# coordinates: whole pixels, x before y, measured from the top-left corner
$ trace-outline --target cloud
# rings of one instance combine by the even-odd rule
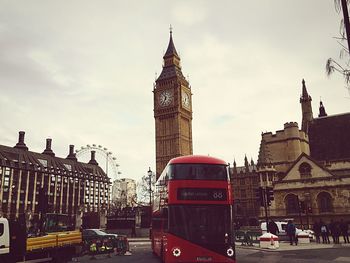
[[[200,1],[177,1],[179,2],[174,2],[174,5],[172,9],[172,14],[176,24],[182,24],[186,26],[192,26],[198,24],[202,22],[206,19],[207,15],[207,10],[205,6],[201,5]]]

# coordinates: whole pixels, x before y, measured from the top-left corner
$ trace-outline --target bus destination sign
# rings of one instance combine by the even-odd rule
[[[226,189],[221,189],[205,188],[207,189],[199,188],[179,188],[177,192],[178,201],[179,200],[196,200],[217,201],[223,201],[227,200],[227,198]]]

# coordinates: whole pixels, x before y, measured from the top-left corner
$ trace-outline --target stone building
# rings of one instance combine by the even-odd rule
[[[260,212],[260,205],[257,201],[255,191],[260,185],[259,179],[259,175],[257,171],[257,167],[254,163],[252,159],[250,163],[245,155],[244,162],[244,166],[236,167],[236,161],[233,162],[233,166],[231,169],[231,180],[233,188],[234,200],[235,217],[236,221],[239,225],[257,225],[257,218]]]
[[[46,139],[46,149],[41,153],[33,152],[29,150],[24,141],[25,132],[19,132],[19,139],[17,144],[13,147],[0,145],[0,213],[9,217],[16,217],[24,213],[29,214],[34,217],[38,215],[39,194],[46,196],[48,205],[47,212],[68,214],[73,216],[82,212],[96,212],[108,209],[110,194],[110,180],[100,167],[95,159],[95,152],[91,151],[91,160],[87,163],[78,162],[74,152],[74,146],[70,145],[68,157],[64,158],[56,157],[51,148],[52,139]]]
[[[302,93],[300,101],[302,108],[302,130],[298,129],[297,123],[286,123],[283,131],[277,131],[276,134],[268,133],[263,134],[259,153],[258,164],[268,164],[275,169],[275,175],[270,183],[273,187],[275,199],[268,211],[272,218],[280,219],[285,218],[292,218],[299,223],[310,225],[317,220],[321,219],[328,222],[332,219],[337,220],[343,218],[350,221],[350,152],[349,148],[350,136],[350,113],[339,114],[330,116],[326,114],[324,104],[320,103],[318,119],[313,117],[311,103],[311,98],[306,88],[304,79],[302,85]],[[261,210],[260,218],[264,217]]]
[[[154,108],[156,147],[156,178],[158,178],[170,159],[180,156],[192,154],[193,150],[192,141],[192,98],[191,87],[181,71],[180,58],[175,48],[172,37],[172,31],[170,31],[170,38],[168,47],[163,57],[164,61],[162,71],[158,78],[156,79],[153,92],[154,94]]]
[[[232,170],[232,179],[237,219],[244,224],[252,224],[254,213],[259,220],[265,220],[265,211],[260,205],[255,193],[257,187],[272,187],[274,192],[274,200],[268,208],[268,216],[277,220],[293,218],[297,223],[310,226],[317,220],[328,222],[332,219],[337,220],[344,219],[350,221],[350,113],[345,113],[333,115],[327,115],[324,104],[320,102],[318,117],[314,117],[311,103],[312,99],[307,90],[305,82],[303,79],[300,101],[302,110],[301,130],[296,122],[289,122],[284,124],[284,128],[274,133],[270,132],[262,133],[258,159],[256,165],[250,164],[245,159],[245,167],[236,167],[235,161]]]
[[[235,167],[235,161],[232,171],[232,178],[234,193],[236,205],[236,218],[244,225],[248,224],[253,225],[257,218],[265,217],[264,210],[260,205],[256,192],[259,187],[273,187],[273,183],[284,177],[285,171],[287,171],[292,163],[303,153],[309,154],[308,139],[307,135],[298,128],[298,124],[294,122],[284,123],[284,129],[278,131],[274,134],[270,132],[263,133],[260,146],[257,164],[251,163],[249,164],[245,156],[245,165],[242,167]],[[269,209],[274,209],[274,201]]]

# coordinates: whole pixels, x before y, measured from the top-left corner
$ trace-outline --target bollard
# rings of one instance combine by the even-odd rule
[[[279,248],[279,241],[278,236],[274,235],[270,233],[265,233],[259,237],[260,244],[260,248],[264,248],[275,249]]]
[[[303,231],[299,232],[297,235],[298,243],[301,244],[309,244],[310,242],[310,238],[308,233]]]

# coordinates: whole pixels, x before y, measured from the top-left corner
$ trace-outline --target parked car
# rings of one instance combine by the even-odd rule
[[[113,248],[116,248],[118,254],[125,254],[129,249],[129,245],[127,237],[124,235],[115,234],[111,233],[107,233],[104,231],[100,229],[85,229],[82,231],[82,235],[84,243],[91,243],[91,241],[98,240],[105,240],[109,241],[113,244]]]

